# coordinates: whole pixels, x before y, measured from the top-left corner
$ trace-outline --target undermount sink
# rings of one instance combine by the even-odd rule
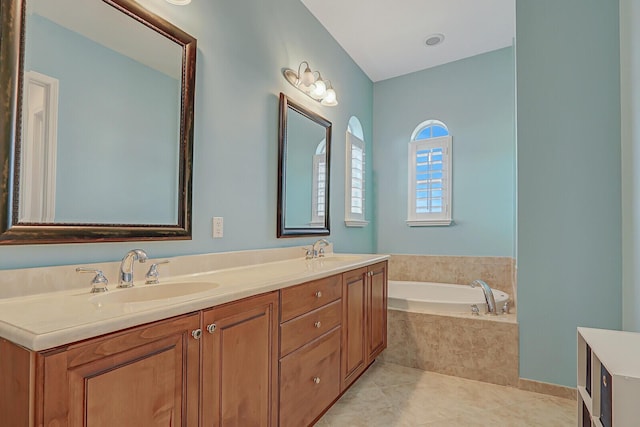
[[[171,282],[167,283],[156,284],[146,285],[148,284],[136,285],[135,287],[106,292],[94,295],[89,298],[92,303],[122,303],[120,304],[150,302],[154,301],[176,299],[198,293],[205,292],[217,288],[220,284],[209,282]]]

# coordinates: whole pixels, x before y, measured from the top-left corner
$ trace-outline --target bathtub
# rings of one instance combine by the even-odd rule
[[[470,313],[472,304],[477,305],[481,313],[485,313],[487,306],[483,290],[479,287],[472,288],[468,285],[464,285],[428,282],[398,281],[388,280],[388,308],[398,310],[422,313]],[[496,304],[496,308],[499,312],[503,305],[509,298],[508,294],[492,288]]]

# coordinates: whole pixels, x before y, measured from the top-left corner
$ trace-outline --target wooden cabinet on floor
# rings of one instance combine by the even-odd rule
[[[360,268],[343,274],[343,323],[344,327],[342,349],[342,382],[341,387],[343,391],[354,382],[367,367],[367,345],[366,341],[367,331],[366,327],[367,323],[366,317],[367,313],[366,305],[367,297],[367,268]]]
[[[37,383],[42,385],[41,405],[36,408],[36,424],[48,426],[190,426],[198,424],[199,368],[199,343],[191,333],[199,329],[200,319],[198,313],[139,327],[39,354],[37,360],[38,370]]]
[[[387,343],[386,327],[387,323],[387,262],[381,262],[371,266],[343,273],[343,323],[344,327],[342,349],[342,390],[348,388],[364,371],[386,347]]]
[[[383,262],[367,267],[367,334],[367,364],[369,364],[387,347],[387,263]]]
[[[202,425],[227,427],[234,426],[242,427],[247,426],[277,426],[278,325],[278,292],[272,292],[237,302],[227,304],[204,311],[203,315],[202,364]]]
[[[387,262],[377,264],[164,320],[40,352],[26,350],[0,338],[0,427],[56,426],[61,427],[164,426],[221,426],[297,427],[309,425],[319,418],[370,364],[386,346]]]
[[[342,322],[342,275],[336,275],[281,290],[281,315],[280,374],[280,403],[279,426],[284,427],[299,427],[311,425],[338,397],[341,391],[341,374],[340,361]]]

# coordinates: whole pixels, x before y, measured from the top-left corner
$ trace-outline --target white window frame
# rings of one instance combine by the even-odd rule
[[[408,208],[407,225],[412,227],[421,226],[449,226],[452,222],[451,208],[452,172],[451,156],[452,136],[447,136],[418,140],[414,140],[409,143],[408,168]],[[442,160],[443,164],[442,212],[436,213],[416,213],[417,195],[417,161],[416,156],[418,151],[428,149],[439,148],[443,148],[443,156]]]
[[[312,219],[310,225],[315,226],[324,225],[325,221],[326,201],[326,153],[316,154],[313,157],[313,164],[312,168],[313,172],[312,187]],[[319,210],[320,206],[322,206],[322,210]]]
[[[365,218],[365,203],[366,199],[365,192],[366,186],[365,171],[366,159],[365,142],[347,130],[346,139],[346,163],[345,186],[345,225],[349,227],[365,227],[369,223]],[[354,193],[359,190],[360,193],[361,212],[353,212],[353,205]],[[353,186],[354,181],[353,172],[355,168],[361,168],[361,174],[360,189]],[[361,164],[357,166],[358,160],[353,158],[353,148],[359,149],[362,154]]]

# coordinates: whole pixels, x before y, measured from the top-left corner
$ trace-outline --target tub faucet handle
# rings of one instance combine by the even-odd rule
[[[502,309],[502,313],[505,314],[509,314],[510,312],[510,310],[509,301],[507,301],[503,304]]]
[[[472,304],[471,307],[471,314],[477,316],[479,316],[479,308],[476,304]]]

